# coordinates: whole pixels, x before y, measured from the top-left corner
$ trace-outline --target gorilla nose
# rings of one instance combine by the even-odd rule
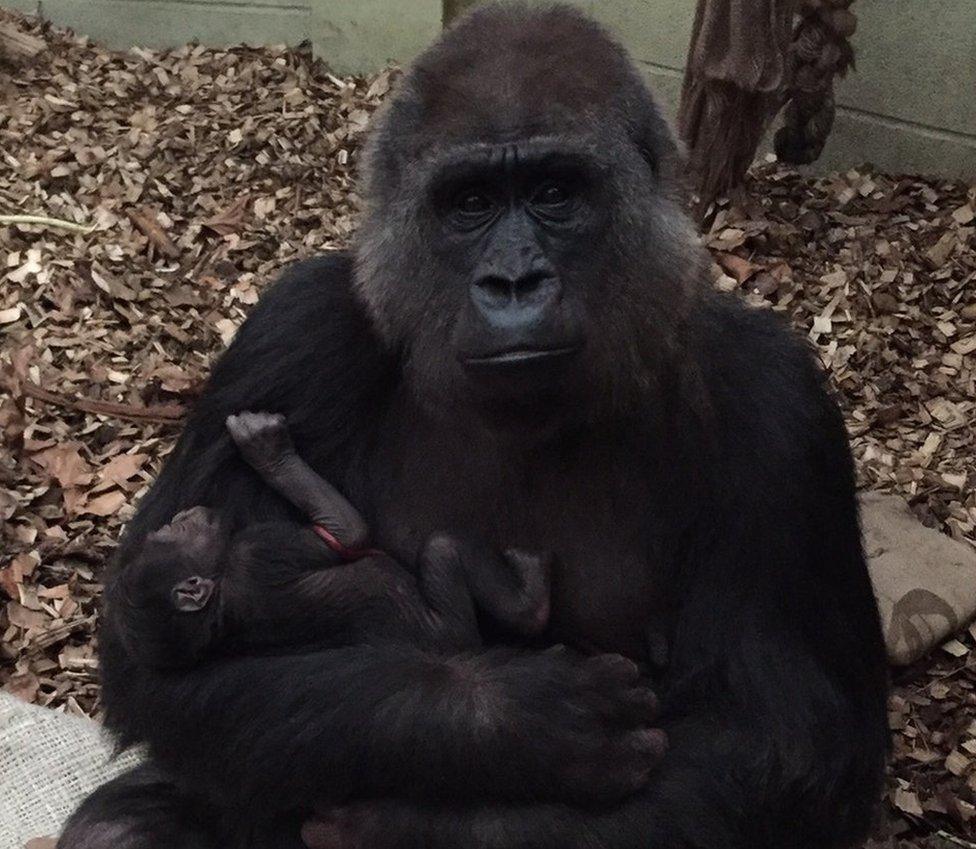
[[[491,324],[507,326],[534,323],[547,309],[558,301],[561,293],[561,285],[558,278],[548,269],[536,269],[520,274],[487,273],[478,277],[471,286],[471,297],[480,314]]]

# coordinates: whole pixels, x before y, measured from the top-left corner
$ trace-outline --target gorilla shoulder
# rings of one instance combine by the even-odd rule
[[[704,378],[713,413],[731,440],[743,446],[760,444],[762,452],[776,453],[777,448],[790,455],[809,446],[809,440],[836,440],[843,437],[843,423],[836,404],[829,394],[824,370],[809,342],[792,329],[784,318],[768,310],[747,307],[735,296],[716,293],[707,298],[703,311],[697,361],[705,368]]]
[[[366,331],[367,323],[365,313],[354,297],[352,286],[352,259],[347,252],[333,252],[288,265],[276,281],[265,290],[238,333],[228,352],[243,344],[253,348],[281,348],[281,353],[303,347],[315,348],[320,340],[320,331],[333,327],[354,332]],[[217,365],[218,370],[224,364],[222,359]]]
[[[338,252],[300,262],[288,268],[263,295],[212,372],[208,395],[204,399],[204,414],[222,419],[238,409],[244,398],[252,408],[287,414],[291,428],[300,427],[303,410],[311,416],[336,405],[348,408],[391,372],[390,364],[362,306],[354,295],[352,284],[352,261],[348,254]]]

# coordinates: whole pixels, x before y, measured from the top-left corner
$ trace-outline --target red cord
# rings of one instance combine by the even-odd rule
[[[347,562],[351,562],[365,557],[382,555],[385,553],[375,548],[356,549],[348,548],[324,526],[317,524],[313,524],[312,529],[341,559]]]

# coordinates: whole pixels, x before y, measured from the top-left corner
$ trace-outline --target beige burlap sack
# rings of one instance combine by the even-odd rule
[[[111,746],[96,723],[27,704],[7,693],[0,691],[0,849],[21,849],[30,838],[57,834],[63,822],[83,798],[96,787],[136,763],[139,756],[130,752],[111,760]]]
[[[922,525],[901,497],[868,492],[861,499],[862,522],[866,552],[884,629],[888,655],[891,664],[904,665],[912,663],[962,628],[976,616],[976,549]]]

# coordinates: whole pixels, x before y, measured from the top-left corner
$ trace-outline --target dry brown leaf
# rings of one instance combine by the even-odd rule
[[[34,702],[40,686],[39,678],[35,674],[29,672],[21,672],[12,674],[3,686],[3,690],[24,701],[30,703]]]
[[[959,751],[953,750],[945,760],[945,765],[947,770],[954,775],[959,776],[964,775],[968,770],[971,764],[971,760]]]
[[[80,511],[87,514],[103,517],[113,515],[127,502],[127,494],[118,490],[112,490],[88,501],[81,507]]]
[[[900,788],[894,792],[893,803],[898,809],[910,815],[920,817],[925,815],[917,796],[914,792]]]
[[[957,244],[958,244],[958,238],[956,234],[952,232],[947,232],[940,238],[938,242],[927,251],[926,255],[932,267],[938,269],[945,265]]]
[[[89,484],[93,478],[91,468],[80,454],[81,442],[69,442],[32,454],[31,459],[42,468],[64,488],[70,488]]]
[[[161,227],[153,210],[144,207],[136,209],[127,210],[128,216],[149,241],[163,256],[173,259],[180,257],[180,251]]]
[[[748,260],[734,254],[728,253],[720,252],[715,254],[715,258],[725,271],[730,275],[741,285],[747,281],[763,267],[753,263]]]
[[[136,475],[143,467],[149,458],[148,454],[121,454],[114,457],[98,471],[98,480],[103,481],[109,481],[118,485],[122,485]]]
[[[228,236],[238,232],[242,228],[247,216],[249,197],[245,194],[234,200],[232,204],[214,216],[204,221],[204,226],[222,236]]]
[[[38,628],[44,628],[49,621],[46,615],[38,611],[32,610],[16,601],[9,601],[6,606],[6,610],[7,618],[11,625],[25,629]]]

